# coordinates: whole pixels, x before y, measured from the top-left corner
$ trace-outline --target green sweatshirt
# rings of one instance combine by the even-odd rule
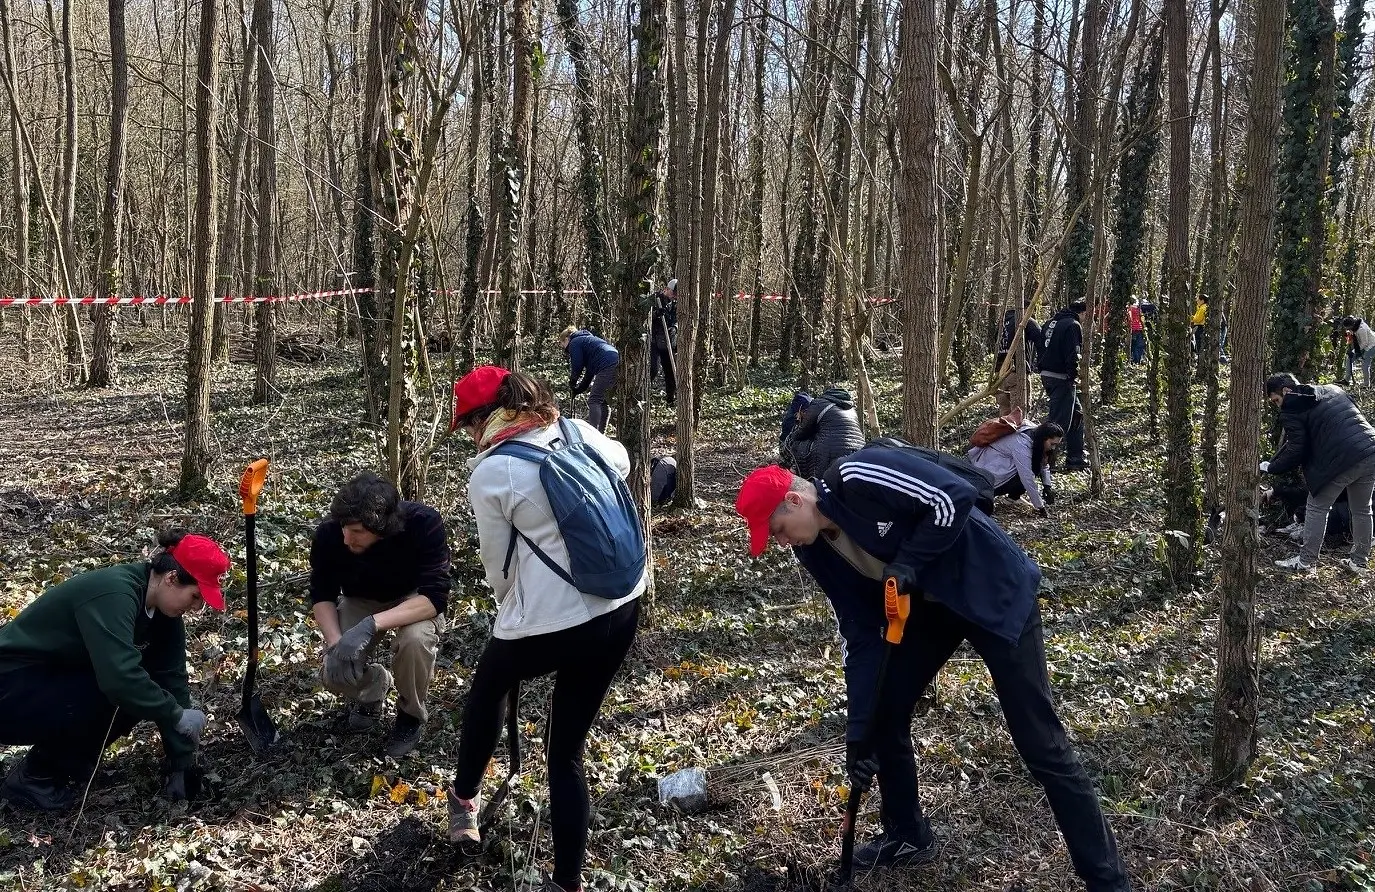
[[[191,706],[186,670],[184,621],[156,612],[149,618],[144,603],[152,566],[147,561],[111,566],[83,573],[50,588],[0,630],[0,673],[14,667],[44,664],[65,669],[85,669],[92,671],[102,692],[119,710],[158,724],[171,769],[185,768],[194,762],[195,743],[174,730],[182,709]]]

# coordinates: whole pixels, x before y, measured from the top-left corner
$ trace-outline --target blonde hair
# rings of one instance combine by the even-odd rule
[[[578,330],[575,326],[569,325],[557,336],[556,340],[560,342],[568,340]]]

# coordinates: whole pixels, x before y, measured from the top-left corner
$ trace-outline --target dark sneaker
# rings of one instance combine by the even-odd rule
[[[421,738],[422,724],[419,719],[399,710],[396,716],[395,722],[388,736],[383,749],[385,755],[398,759],[410,753],[417,745]]]
[[[877,868],[914,866],[931,862],[936,856],[936,846],[934,840],[930,839],[923,845],[913,843],[885,833],[857,849],[853,856],[853,863],[856,868],[862,870],[872,870]]]
[[[371,731],[376,725],[383,709],[382,700],[370,703],[358,702],[350,704],[345,720],[345,728],[348,732],[357,733]]]
[[[51,812],[62,812],[74,807],[76,800],[76,791],[54,778],[37,776],[31,772],[26,757],[18,762],[9,772],[0,788],[0,799],[14,808]]]
[[[461,852],[471,857],[481,852],[481,839],[479,824],[482,802],[480,794],[469,800],[464,800],[458,797],[453,787],[449,787],[446,794],[449,820],[448,839],[457,844]]]
[[[1069,462],[1068,460],[1064,466],[1064,471],[1069,472],[1078,472],[1087,471],[1091,468],[1087,461],[1079,461]]]
[[[548,878],[538,892],[583,892],[583,887],[580,883],[577,887],[568,888],[558,885],[552,878]]]

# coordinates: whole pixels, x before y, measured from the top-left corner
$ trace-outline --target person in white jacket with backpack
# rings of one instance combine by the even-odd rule
[[[1022,424],[1019,429],[984,446],[974,446],[969,449],[966,457],[976,466],[989,473],[995,481],[995,495],[1016,499],[1025,493],[1034,509],[1044,516],[1048,516],[1047,504],[1055,501],[1050,468],[1056,451],[1064,438],[1064,429],[1054,422],[1044,422],[1038,425]],[[1037,488],[1037,477],[1043,485],[1043,491]]]
[[[553,673],[556,679],[546,743],[555,870],[544,892],[580,892],[591,808],[583,765],[584,743],[603,700],[634,639],[648,571],[640,522],[623,481],[630,466],[625,448],[582,420],[561,419],[549,386],[530,375],[482,365],[455,384],[454,424],[471,434],[480,452],[470,462],[469,498],[476,517],[483,570],[499,604],[493,631],[474,674],[463,716],[457,768],[448,796],[449,838],[470,852],[480,848],[480,786],[500,734],[507,696],[520,682]],[[563,480],[594,493],[569,517]]]

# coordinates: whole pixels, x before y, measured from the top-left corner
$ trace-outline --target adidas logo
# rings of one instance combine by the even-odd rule
[[[893,526],[893,522],[877,522],[877,528],[880,537],[886,536]]]

